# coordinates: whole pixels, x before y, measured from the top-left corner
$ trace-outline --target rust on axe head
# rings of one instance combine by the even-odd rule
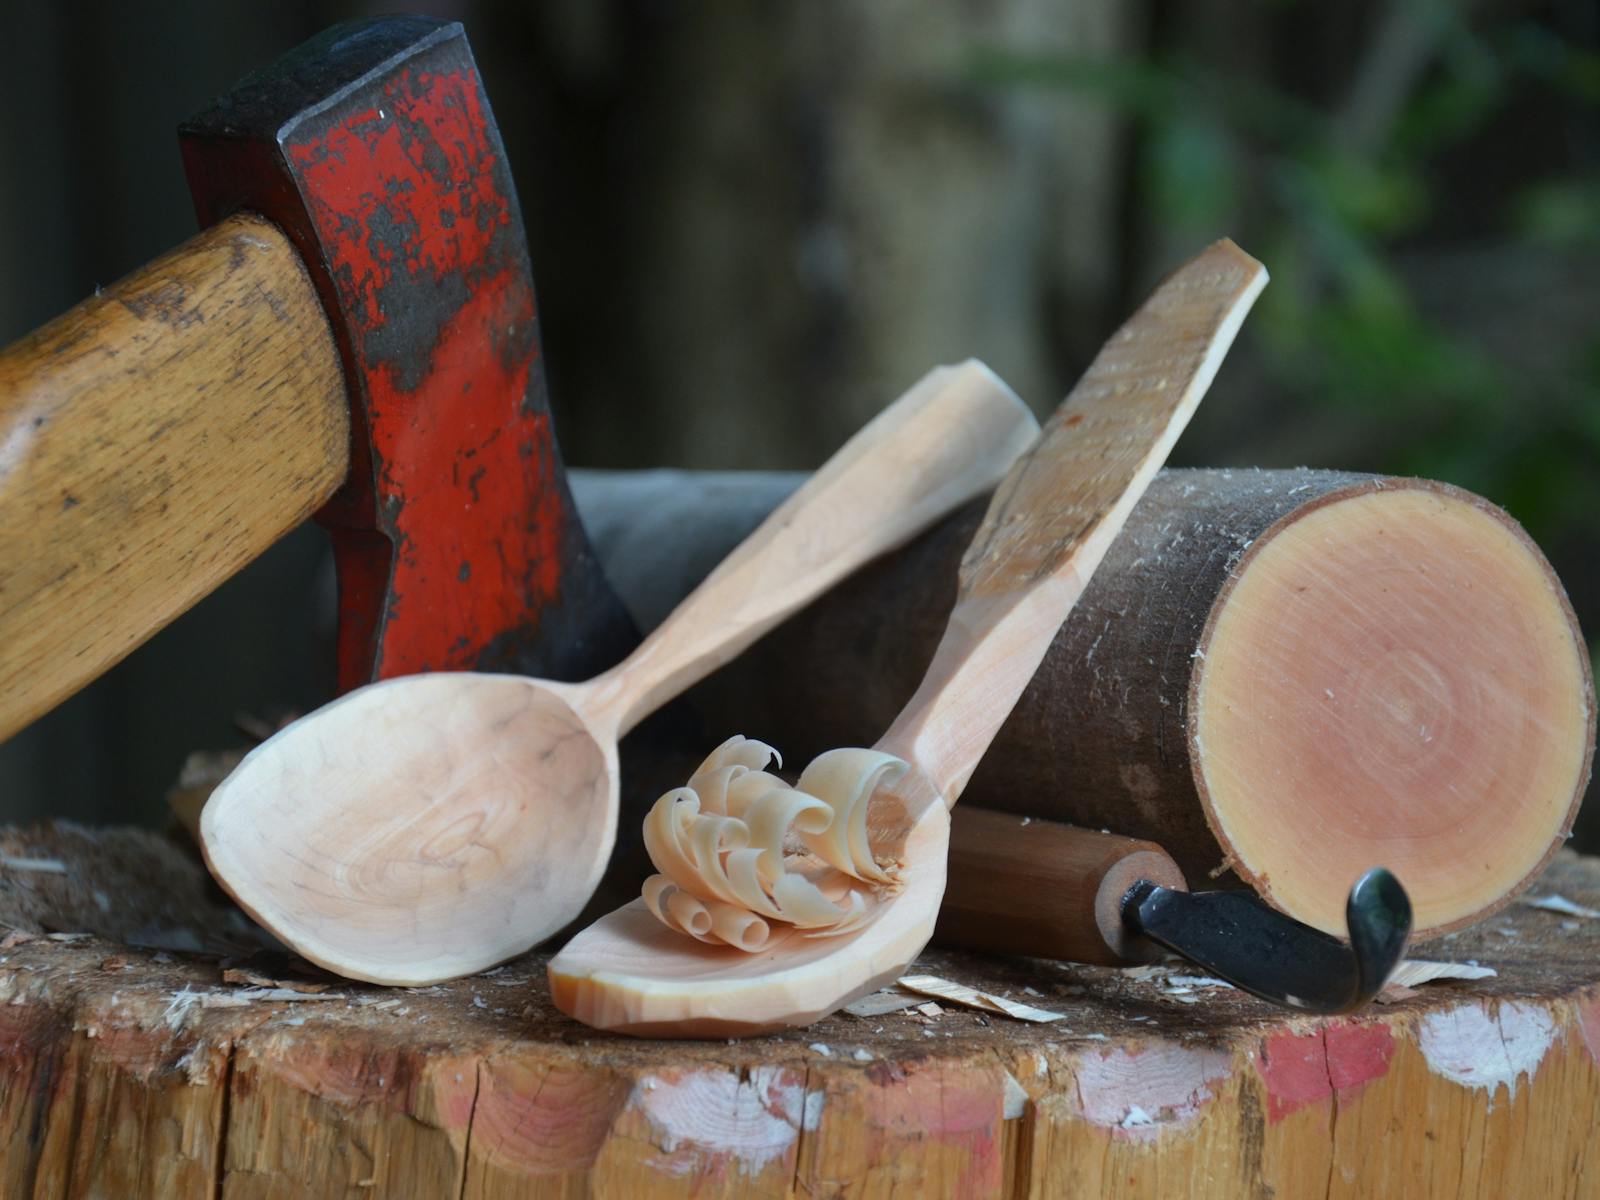
[[[327,309],[344,362],[352,410],[351,472],[344,486],[318,516],[334,538],[340,586],[339,681],[342,690],[381,677],[443,669],[505,670],[558,679],[586,678],[622,658],[637,636],[600,570],[576,516],[551,427],[526,239],[501,141],[460,25],[400,16],[337,25],[245,81],[179,130],[185,165],[201,222],[209,225],[242,208],[266,215],[296,243]]]

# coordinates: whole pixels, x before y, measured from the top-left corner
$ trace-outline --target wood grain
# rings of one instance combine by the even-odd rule
[[[0,953],[0,1193],[44,1198],[472,1196],[477,1200],[594,1195],[842,1197],[1107,1195],[1132,1200],[1411,1196],[1582,1198],[1600,1194],[1600,1165],[1590,1117],[1600,1103],[1600,924],[1519,906],[1447,943],[1447,957],[1495,966],[1497,978],[1422,986],[1414,997],[1347,1018],[1306,1020],[1227,989],[1180,991],[1112,969],[930,951],[916,968],[1064,1013],[1062,1021],[1035,1026],[950,1008],[931,1020],[909,1011],[864,1020],[840,1013],[803,1030],[738,1044],[641,1041],[596,1034],[557,1014],[543,982],[545,955],[532,954],[490,974],[418,991],[329,982],[338,999],[289,1002],[239,998],[215,958],[132,947],[98,937],[64,943],[39,937]],[[0,838],[8,856],[60,857],[68,871],[47,876],[0,869],[0,899],[31,886],[41,900],[92,890],[97,881],[71,847],[41,834]],[[1561,853],[1538,887],[1600,907],[1600,860]],[[162,912],[162,877],[197,886],[198,867],[167,867],[126,892],[117,918],[138,926],[142,903]],[[87,900],[82,917],[112,919]]]
[[[111,666],[310,514],[338,487],[348,466],[348,420],[341,369],[324,314],[295,251],[276,228],[256,217],[236,216],[194,238],[0,352],[0,738],[13,732]]]

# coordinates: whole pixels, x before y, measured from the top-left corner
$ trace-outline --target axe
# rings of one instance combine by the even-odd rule
[[[460,24],[406,15],[335,26],[242,83],[180,129],[183,160],[203,232],[0,352],[0,738],[4,738],[99,675],[311,514],[330,530],[339,581],[338,682],[341,690],[395,674],[467,668],[582,679],[618,661],[638,637],[600,570],[576,515],[551,426],[526,238],[503,146]]]

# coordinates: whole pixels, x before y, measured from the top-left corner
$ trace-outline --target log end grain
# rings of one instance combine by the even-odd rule
[[[1358,874],[1378,864],[1394,870],[1412,894],[1418,936],[1436,935],[1479,920],[1522,890],[1568,834],[1589,775],[1595,737],[1593,689],[1585,646],[1561,586],[1537,547],[1506,514],[1476,496],[1442,484],[1389,478],[1342,488],[1284,517],[1257,537],[1213,604],[1190,677],[1189,757],[1205,814],[1233,869],[1284,912],[1332,933],[1344,933],[1344,898]]]

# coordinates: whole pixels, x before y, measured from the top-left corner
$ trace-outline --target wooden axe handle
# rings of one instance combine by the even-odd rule
[[[935,934],[942,943],[987,951],[1110,965],[1158,957],[1166,951],[1147,939],[1129,936],[1121,920],[1121,901],[1131,886],[1142,879],[1177,890],[1187,890],[1181,870],[1158,844],[1039,819],[1031,819],[963,804],[953,810],[947,884]]]
[[[274,224],[241,214],[219,223],[0,352],[0,739],[7,736],[114,664],[317,509],[342,482],[349,466],[349,419],[342,370],[323,309],[295,249]]]

